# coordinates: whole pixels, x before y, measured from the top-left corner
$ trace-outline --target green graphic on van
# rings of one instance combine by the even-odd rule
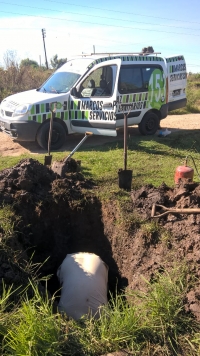
[[[152,57],[146,56],[140,56],[136,55],[126,56],[122,56],[118,55],[120,56],[105,57],[94,60],[88,67],[90,70],[94,65],[110,60],[117,59],[121,59],[122,62],[126,61],[129,62],[135,61],[142,62],[148,61],[155,62],[159,62],[157,61],[163,62],[163,58],[156,56],[150,56]]]
[[[40,123],[44,122],[46,120],[51,118],[50,103],[44,103],[40,104],[37,104],[33,105],[28,116],[28,120],[30,121],[34,121]],[[69,119],[68,105],[67,101],[64,101],[64,103],[58,102],[56,104],[56,117],[59,118],[64,121]]]
[[[146,106],[150,107],[149,106],[151,107],[159,110],[160,109],[162,105],[166,103],[166,87],[165,82],[164,75],[163,71],[157,68],[152,72],[150,79],[149,78],[148,91],[148,99],[149,105]]]

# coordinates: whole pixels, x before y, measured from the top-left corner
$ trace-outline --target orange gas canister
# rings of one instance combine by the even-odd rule
[[[175,184],[178,184],[180,179],[191,179],[189,180],[193,181],[194,172],[193,168],[192,168],[188,166],[187,167],[187,163],[183,166],[178,166],[175,171],[175,175],[174,180],[175,180]]]

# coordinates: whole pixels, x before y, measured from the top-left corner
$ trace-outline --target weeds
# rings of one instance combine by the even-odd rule
[[[192,334],[192,331],[199,330],[199,325],[192,317],[192,316],[186,313],[184,307],[184,302],[188,288],[186,274],[187,276],[187,270],[184,265],[176,267],[169,272],[165,270],[163,273],[155,273],[154,280],[152,283],[146,281],[148,288],[146,293],[133,292],[129,292],[129,297],[132,297],[132,304],[138,304],[138,310],[143,313],[144,321],[146,325],[146,339],[150,341],[151,344],[157,344],[162,345],[167,350],[165,355],[171,355],[173,354],[178,355],[180,350],[179,338],[185,335]],[[190,342],[194,345],[193,341]]]
[[[2,236],[5,238],[3,239],[10,237],[8,236],[12,236],[14,231],[14,218],[16,218],[15,215],[13,208],[9,205],[2,205],[2,207],[0,209],[0,227],[2,234]]]
[[[188,356],[193,355],[197,356],[200,348],[200,332],[198,323],[193,319],[191,315],[186,313],[184,307],[184,302],[188,288],[186,267],[184,265],[173,268],[170,273],[166,270],[156,273],[151,283],[146,281],[147,292],[128,291],[123,295],[117,295],[115,299],[111,297],[109,304],[101,308],[100,319],[88,318],[83,318],[77,322],[59,314],[53,311],[55,301],[53,296],[50,300],[47,291],[41,295],[37,284],[29,282],[34,294],[30,300],[25,291],[21,298],[21,302],[9,315],[4,312],[12,289],[5,290],[0,301],[1,308],[0,313],[0,332],[4,337],[2,345],[3,355],[21,355],[40,356],[47,355],[51,356],[72,355],[76,356],[87,355],[93,356],[118,350],[124,350],[134,355],[183,355]]]
[[[53,298],[50,302],[47,293],[44,299],[39,292],[38,287],[30,283],[35,295],[31,299],[25,294],[23,297],[21,305],[14,314],[11,315],[4,339],[3,349],[4,355],[23,355],[38,356],[49,355],[60,356],[62,347],[62,325],[61,316],[58,314],[54,315],[52,306]]]

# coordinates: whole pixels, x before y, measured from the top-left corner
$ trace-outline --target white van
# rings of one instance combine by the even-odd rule
[[[55,108],[52,137],[51,150],[57,150],[64,144],[68,135],[76,132],[83,133],[87,131],[97,135],[104,135],[117,136],[116,129],[124,126],[124,113],[128,115],[127,126],[138,125],[140,133],[144,135],[153,135],[158,130],[160,121],[167,116],[169,111],[180,108],[186,105],[186,85],[187,81],[186,64],[182,55],[164,58],[155,53],[151,54],[117,54],[93,54],[71,59],[54,73],[40,88],[12,95],[4,99],[0,106],[0,128],[14,139],[20,141],[37,141],[42,148],[47,149],[50,120],[52,113],[52,102]]]

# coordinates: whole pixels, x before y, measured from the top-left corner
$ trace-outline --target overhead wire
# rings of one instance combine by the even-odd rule
[[[195,30],[193,31],[200,30],[200,29],[197,29],[189,27],[183,27],[171,25],[162,24],[147,22],[138,21],[134,20],[135,21],[119,18],[121,19],[117,18],[102,16],[91,14],[83,13],[85,14],[81,14],[81,16],[93,17],[108,20],[121,21],[123,22],[136,23],[154,26],[169,27],[178,28],[188,30]],[[56,12],[76,15],[80,15],[80,13],[68,11],[66,13],[66,11],[55,9],[57,10],[46,8],[42,8],[33,6],[16,4],[14,3],[10,3],[2,1],[0,1],[0,3],[17,6],[19,7],[35,9],[40,10],[44,10]]]
[[[113,12],[111,13],[129,14],[136,15],[144,17],[149,17],[157,19],[160,18],[158,19],[170,20],[178,22],[183,22],[196,24],[200,24],[200,22],[185,21],[177,19],[178,18],[168,18],[157,16],[147,15],[130,12],[121,11],[112,9],[108,9],[96,7],[85,5],[75,4],[73,3],[63,2],[55,0],[44,0],[42,1],[50,2],[58,4],[62,4],[75,6],[80,7],[85,7],[87,8],[99,10]]]
[[[85,5],[81,5],[73,4],[66,2],[60,2],[48,0],[44,0],[44,1],[52,3],[77,6],[85,8],[95,9],[107,11],[111,11],[115,13],[131,14],[148,17],[154,18],[158,18],[158,17],[147,15],[132,13],[129,12],[106,9],[101,8],[97,7],[93,7]],[[41,16],[17,13],[13,12],[8,12],[0,10],[0,12],[12,14],[16,14],[22,16],[28,16],[38,18],[43,18],[72,22],[83,23],[87,23],[89,22],[78,20],[73,20],[66,18],[55,17],[45,16]],[[155,29],[140,28],[128,26],[123,26],[108,24],[96,23],[90,22],[90,24],[95,25],[111,27],[123,28],[127,29],[127,28],[135,30],[136,29],[144,31],[152,31],[157,32],[157,30]],[[1,3],[32,8],[43,10],[47,10],[61,12],[63,13],[64,11],[49,9],[40,8],[31,6],[7,3],[3,1],[0,1],[0,3]],[[196,34],[184,33],[178,32],[174,32],[159,30],[159,32],[170,34],[184,35],[195,36],[199,37],[200,35]],[[137,22],[137,23],[141,23],[143,24],[161,26],[179,28],[183,28],[178,26],[166,25],[156,24],[141,22]],[[107,17],[103,17],[105,19],[130,22],[134,22],[133,21]],[[200,24],[200,23],[196,22],[178,20],[178,21],[183,23],[184,22],[195,24]],[[102,18],[101,16],[84,14],[84,16],[90,16],[100,18]],[[175,20],[176,19],[164,18],[159,16],[159,19],[171,20]],[[130,45],[130,41],[125,44],[123,40],[123,45],[129,45]],[[109,42],[115,42],[120,43],[119,41],[109,40]],[[79,13],[71,12],[69,13],[72,14],[76,15]],[[188,65],[193,66],[200,66],[198,65],[192,64],[188,64]],[[184,29],[190,29],[194,30],[191,28],[185,28],[184,26]],[[0,30],[2,29],[4,28],[0,28]],[[142,42],[137,43],[138,44]],[[106,47],[105,44],[104,47]]]
[[[47,16],[30,15],[30,14],[12,12],[8,11],[4,11],[0,10],[1,13],[6,13],[24,16],[39,18],[44,18],[53,20],[66,21],[70,22],[83,23],[88,24],[88,22],[86,21],[77,20],[64,18],[60,18]],[[141,31],[150,31],[157,32],[157,28],[156,30],[147,28],[140,28],[128,26],[121,26],[114,24],[108,24],[102,23],[90,22],[89,24],[102,26],[128,29],[133,29],[133,30],[137,29]],[[159,30],[159,32],[171,34],[185,35],[190,36],[200,37],[200,35],[196,34],[183,33],[177,32],[171,32],[167,31]]]

